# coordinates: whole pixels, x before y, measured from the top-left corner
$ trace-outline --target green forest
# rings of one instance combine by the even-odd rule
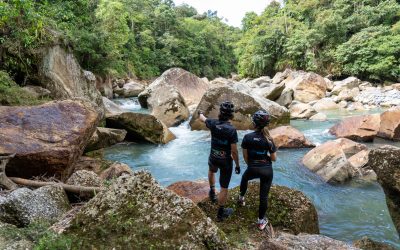
[[[259,16],[255,13],[247,13],[242,22],[242,28],[231,27],[224,23],[216,12],[198,13],[193,7],[186,5],[176,6],[172,0],[6,0],[0,2],[0,70],[6,71],[18,84],[23,85],[32,80],[36,68],[35,55],[40,49],[53,43],[61,43],[71,48],[83,68],[102,76],[122,77],[126,76],[144,79],[152,79],[171,67],[181,67],[201,77],[205,76],[211,79],[220,76],[227,77],[233,72],[237,72],[243,77],[254,77],[273,74],[286,68],[300,69],[337,77],[353,75],[362,79],[380,81],[400,81],[400,2],[393,0],[286,0],[283,5],[273,1]]]

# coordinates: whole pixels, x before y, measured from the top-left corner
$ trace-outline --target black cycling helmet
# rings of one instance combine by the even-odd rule
[[[234,113],[234,104],[228,101],[226,101],[220,104],[220,112],[221,114],[232,115],[230,114]]]
[[[268,112],[264,110],[260,110],[256,112],[255,112],[252,117],[252,121],[256,128],[260,128],[261,129],[267,126],[270,122],[270,116]]]

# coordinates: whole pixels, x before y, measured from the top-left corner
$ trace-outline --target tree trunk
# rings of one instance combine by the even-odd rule
[[[9,161],[9,160],[15,156],[15,154],[0,154],[0,186],[1,186],[9,190],[12,190],[17,188],[18,186],[7,177],[6,174],[5,170],[6,166]]]

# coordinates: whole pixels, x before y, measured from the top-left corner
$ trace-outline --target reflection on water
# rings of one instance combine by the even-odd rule
[[[387,210],[384,193],[379,184],[374,182],[358,181],[353,181],[343,185],[332,186],[325,183],[316,175],[301,165],[301,159],[309,149],[295,149],[293,150],[279,150],[278,155],[278,160],[274,165],[274,183],[294,188],[302,191],[312,200],[318,211],[321,234],[345,241],[352,241],[367,236],[375,240],[385,242],[400,248],[400,240]],[[165,186],[180,180],[190,180],[207,179],[207,173],[208,167],[207,162],[210,145],[210,137],[209,132],[201,131],[190,131],[187,123],[171,129],[178,138],[165,146],[157,146],[149,144],[139,144],[117,145],[106,150],[106,157],[111,160],[121,161],[131,166],[133,170],[148,169],[160,183]],[[327,112],[329,120],[324,122],[302,121],[292,121],[291,125],[302,131],[313,143],[320,144],[335,137],[328,134],[328,129],[345,116],[355,115],[351,113],[335,111],[337,112]],[[239,185],[240,176],[234,174],[232,178],[231,187]],[[239,138],[242,138],[247,131],[239,131]],[[374,110],[366,113],[380,112],[378,110]],[[243,158],[240,165],[245,166]],[[400,143],[391,143],[399,147]]]

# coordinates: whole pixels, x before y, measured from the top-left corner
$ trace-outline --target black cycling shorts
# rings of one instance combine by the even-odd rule
[[[210,157],[208,162],[209,166],[209,170],[214,173],[216,173],[219,168],[220,172],[220,176],[219,181],[221,187],[224,188],[228,188],[231,179],[233,168],[233,163],[232,159],[223,159],[225,160],[214,159]]]

